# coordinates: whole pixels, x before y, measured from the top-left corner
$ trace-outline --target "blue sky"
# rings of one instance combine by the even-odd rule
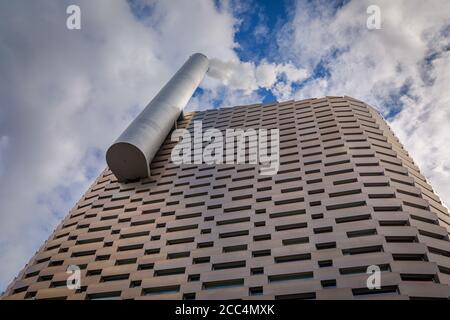
[[[267,1],[258,1],[243,3],[236,0],[233,4],[237,16],[240,20],[239,27],[235,35],[235,41],[238,45],[234,50],[241,61],[248,62],[266,60],[271,63],[281,63],[283,59],[277,53],[277,35],[285,22],[292,16],[292,12],[295,6],[295,1],[287,0],[271,0]],[[267,103],[277,101],[276,97],[271,90],[264,88],[258,88],[258,95],[262,98],[261,103]],[[323,64],[319,64],[310,77],[304,80],[304,82],[317,77],[322,77],[326,76],[326,69]],[[337,8],[340,4],[340,1],[330,1],[330,5]],[[258,29],[263,29],[263,34],[258,34]],[[220,2],[216,0],[216,6],[220,7]],[[297,83],[297,88],[301,87],[302,83]]]
[[[58,225],[105,166],[104,154],[106,149],[192,52],[204,52],[211,60],[211,70],[188,105],[188,110],[200,110],[219,107],[333,95],[348,95],[365,101],[380,110],[421,169],[445,202],[450,200],[450,149],[444,148],[450,136],[448,125],[450,118],[450,2],[446,0],[367,0],[349,1],[307,0],[251,1],[198,0],[182,1],[130,0],[117,1],[103,0],[37,0],[0,1],[0,131],[0,288],[5,287]],[[82,29],[77,31],[66,30],[66,6],[77,3],[82,11]],[[376,4],[381,10],[381,30],[369,30],[366,25],[368,6]]]

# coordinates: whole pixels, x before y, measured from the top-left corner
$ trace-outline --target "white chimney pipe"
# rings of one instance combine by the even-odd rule
[[[203,78],[207,71],[209,66],[209,60],[205,55],[198,53],[194,53],[184,64],[147,106],[134,120],[107,151],[106,156],[106,160],[109,167],[119,181],[130,180],[147,177],[150,175],[150,163],[176,122],[179,116]]]

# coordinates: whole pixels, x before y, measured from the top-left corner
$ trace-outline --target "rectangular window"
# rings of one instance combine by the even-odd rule
[[[160,287],[148,288],[142,290],[142,294],[146,296],[152,295],[171,294],[178,293],[180,289],[180,286],[178,285],[173,285],[171,286],[164,286]]]
[[[217,289],[221,289],[235,287],[243,286],[244,284],[244,279],[230,279],[228,280],[205,282],[203,284],[203,288],[206,290]]]
[[[168,269],[156,270],[154,272],[154,276],[166,276],[173,275],[182,274],[185,272],[185,268],[183,267],[179,268],[172,268]]]
[[[272,275],[268,277],[269,282],[279,282],[284,281],[297,280],[308,279],[313,278],[313,272],[301,272],[297,273],[290,273],[286,274]]]
[[[237,268],[241,268],[246,266],[246,262],[245,260],[243,261],[235,261],[231,262],[219,263],[213,264],[212,269],[215,270],[219,270]]]

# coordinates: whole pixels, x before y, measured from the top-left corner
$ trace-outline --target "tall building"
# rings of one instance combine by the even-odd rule
[[[192,130],[194,121],[203,120],[203,130],[213,127],[223,131],[229,128],[278,128],[280,132],[280,166],[277,175],[259,175],[258,165],[196,164],[175,166],[171,161],[171,151],[175,145],[168,136],[151,162],[150,176],[131,182],[118,182],[116,177],[108,168],[103,172],[5,292],[5,299],[96,299],[105,298],[140,299],[373,299],[450,298],[450,218],[447,210],[381,116],[367,104],[349,97],[326,97],[322,98],[261,105],[253,105],[186,113],[178,120],[177,127]],[[66,287],[67,269],[71,264],[81,268],[81,287],[74,291]],[[369,266],[380,268],[380,288],[368,288]]]

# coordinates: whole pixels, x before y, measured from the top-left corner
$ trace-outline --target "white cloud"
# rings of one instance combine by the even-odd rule
[[[435,83],[431,86],[424,86],[417,88],[414,94],[421,98],[416,101],[406,102],[406,107],[392,122],[392,127],[402,141],[407,145],[407,149],[420,166],[423,171],[444,201],[448,204],[450,197],[450,151],[447,147],[450,136],[450,130],[448,124],[450,121],[450,95],[449,91],[450,77],[450,52],[447,52],[432,62],[432,77]]]
[[[217,102],[220,101],[220,107],[230,107],[240,105],[244,105],[258,103],[262,102],[262,97],[254,91],[249,93],[242,90],[237,90],[231,91],[224,86],[220,86],[212,90],[207,90],[201,95],[193,97],[190,101],[188,105],[185,109],[187,111],[197,111],[210,109],[217,105]]]
[[[278,66],[278,72],[280,73],[284,73],[289,82],[299,82],[305,79],[309,76],[309,74],[307,70],[302,68],[297,68],[293,65],[290,63],[286,63],[288,64],[283,64]]]
[[[243,62],[238,60],[230,61],[225,61],[215,58],[210,58],[209,76],[218,80],[220,85],[223,85],[235,90],[242,90],[248,94],[260,88],[271,89],[281,86],[280,81],[282,81],[281,76],[285,77],[283,86],[290,88],[294,82],[299,82],[307,78],[308,74],[306,69],[295,67],[292,63],[283,64],[269,63],[264,59],[258,65],[253,62]]]
[[[248,93],[257,89],[258,87],[256,83],[255,71],[255,67],[254,63],[247,62],[233,61],[223,61],[216,58],[211,57],[210,62],[210,67],[208,73],[210,77],[220,80],[220,84],[235,89],[243,90]]]
[[[277,66],[273,64],[270,64],[265,61],[263,61],[260,65],[255,68],[255,75],[257,86],[260,87],[264,88],[269,89],[276,83],[278,74]]]
[[[104,153],[107,147],[193,51],[224,59],[235,59],[233,35],[235,20],[223,5],[220,11],[213,2],[200,0],[174,2],[170,1],[140,1],[137,5],[148,5],[150,16],[138,21],[132,14],[126,1],[6,1],[0,2],[0,88],[0,179],[0,282],[0,289],[4,288],[25,264],[105,166]],[[70,31],[65,28],[66,8],[69,4],[77,4],[81,7],[82,27],[81,31]]]
[[[450,58],[448,50],[450,46],[450,1],[436,0],[429,2],[408,0],[390,1],[350,1],[337,10],[327,1],[309,3],[298,2],[292,20],[284,25],[278,39],[280,55],[297,63],[304,63],[310,70],[319,65],[328,71],[329,76],[310,80],[296,92],[292,92],[292,96],[298,99],[328,95],[349,95],[367,102],[377,107],[387,116],[394,108],[402,108],[401,112],[391,121],[391,125],[413,158],[445,201],[450,201],[450,189],[448,182],[450,175],[450,149],[445,147],[447,141],[450,136],[450,105],[449,74]],[[366,8],[374,3],[381,8],[382,30],[367,30],[366,25]],[[431,63],[427,63],[427,59],[435,53],[435,58]],[[392,105],[397,100],[402,102],[400,106]]]

